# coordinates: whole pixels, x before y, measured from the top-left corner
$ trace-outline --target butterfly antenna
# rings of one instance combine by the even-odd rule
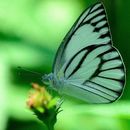
[[[18,65],[18,69],[24,71],[38,76],[42,76],[43,74],[38,72],[32,71],[19,66]],[[21,75],[21,71],[19,74]]]

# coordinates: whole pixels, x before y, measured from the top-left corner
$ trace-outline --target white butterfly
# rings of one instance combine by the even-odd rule
[[[52,73],[42,77],[44,83],[47,79],[51,86],[57,91],[64,95],[68,95],[90,103],[109,103],[114,101],[118,99],[122,94],[125,82],[125,69],[123,61],[119,52],[112,44],[112,39],[105,11],[103,4],[99,2],[85,10],[78,19],[65,37],[58,50],[55,59]]]

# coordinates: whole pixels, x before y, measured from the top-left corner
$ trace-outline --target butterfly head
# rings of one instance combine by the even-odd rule
[[[48,74],[46,74],[42,76],[42,82],[46,85],[53,89],[53,90],[57,90],[55,91],[59,90],[59,89],[62,85],[61,81],[60,83],[55,77],[54,79],[54,74],[52,73]]]
[[[42,81],[45,85],[49,85],[50,83],[51,81],[52,83],[53,78],[53,74],[52,73],[50,74],[46,74],[42,76]]]

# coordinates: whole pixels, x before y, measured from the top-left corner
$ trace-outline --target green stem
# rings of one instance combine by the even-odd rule
[[[44,125],[46,129],[47,130],[54,130],[54,125],[46,124],[44,122]]]
[[[54,130],[54,126],[56,122],[57,110],[56,112],[54,107],[51,111],[51,108],[48,112],[47,109],[45,113],[41,113],[36,110],[34,110],[35,114],[37,115],[38,119],[42,121],[45,126],[46,126],[47,130]]]
[[[49,130],[54,130],[54,126],[56,122],[56,115],[58,114],[54,113],[48,113],[47,115],[49,116],[46,116],[46,120],[45,118],[44,122],[46,125],[48,129]]]
[[[47,126],[48,130],[54,130],[54,125],[50,126],[52,125],[49,125]]]

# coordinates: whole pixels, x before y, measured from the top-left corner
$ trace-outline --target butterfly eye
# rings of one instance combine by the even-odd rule
[[[48,75],[46,73],[43,77],[42,75],[42,82],[46,85],[50,84],[49,83],[49,79],[50,80]]]

